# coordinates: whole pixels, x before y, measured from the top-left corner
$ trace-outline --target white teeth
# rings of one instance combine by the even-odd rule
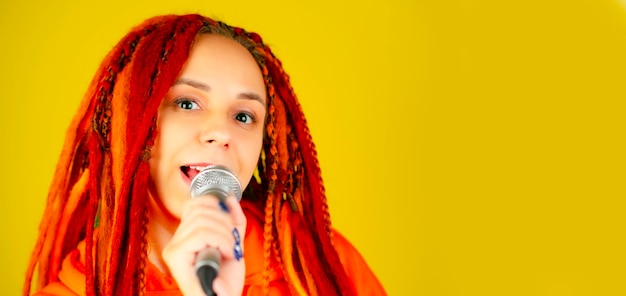
[[[190,166],[191,169],[196,169],[194,170],[200,171],[205,170],[203,169],[207,168],[207,166]]]

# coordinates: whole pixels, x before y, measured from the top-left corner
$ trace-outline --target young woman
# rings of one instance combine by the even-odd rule
[[[70,127],[49,193],[47,205],[26,277],[24,296],[34,291],[42,295],[205,295],[193,266],[197,253],[208,247],[216,247],[221,257],[219,273],[212,286],[214,292],[221,295],[383,295],[384,289],[357,250],[331,226],[325,194],[314,146],[298,101],[280,62],[257,34],[197,15],[168,15],[151,18],[129,32],[113,49],[102,62]],[[246,190],[240,203],[231,195],[223,201],[210,195],[190,199],[190,183],[194,176],[209,165],[221,165],[233,172]],[[38,273],[32,289],[35,268]]]

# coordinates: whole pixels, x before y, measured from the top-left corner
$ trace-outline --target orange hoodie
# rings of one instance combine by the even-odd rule
[[[251,204],[244,200],[242,206],[248,220],[244,241],[246,272],[243,295],[262,295],[264,259],[263,252],[263,225],[262,214]],[[350,243],[347,239],[335,231],[334,236],[334,243],[343,265],[354,284],[358,295],[386,295],[384,289],[361,255]],[[85,295],[85,244],[84,240],[63,261],[57,282],[52,283],[36,293],[37,296],[50,295],[68,296],[72,295]],[[146,296],[181,296],[174,278],[164,274],[148,261],[146,272]],[[289,295],[290,292],[280,267],[274,258],[271,263],[269,290],[269,295]]]

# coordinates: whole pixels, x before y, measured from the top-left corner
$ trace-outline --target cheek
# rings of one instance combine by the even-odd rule
[[[172,154],[179,149],[182,143],[187,143],[193,138],[194,132],[193,127],[196,125],[190,124],[184,124],[177,122],[167,122],[167,124],[162,124],[155,145],[157,148],[157,156],[163,159],[167,159],[173,156]]]
[[[178,138],[181,134],[173,133],[171,129],[161,129],[159,132],[151,152],[151,158],[149,162],[150,166],[150,174],[152,182],[151,189],[155,191],[151,194],[154,204],[160,211],[168,213],[174,217],[180,218],[182,210],[180,199],[181,194],[174,181],[176,177],[175,156],[180,148],[174,144],[179,143]]]
[[[242,146],[242,151],[240,151],[240,155],[245,155],[245,157],[242,161],[242,173],[240,177],[241,179],[242,185],[245,189],[256,168],[259,160],[262,147],[263,139],[262,135],[258,137],[254,137],[248,137],[248,140],[245,145]]]
[[[153,180],[155,180],[157,172],[158,172],[159,163],[161,158],[160,155],[161,147],[160,149],[160,145],[161,141],[158,135],[157,137],[154,144],[151,149],[150,154],[150,158],[149,162],[150,168],[150,175]]]
[[[188,129],[182,129],[177,126],[176,122],[166,121],[161,120],[159,124],[158,134],[156,138],[151,152],[150,167],[151,176],[154,181],[158,185],[168,177],[167,174],[172,171],[172,161],[174,160],[178,150],[180,150],[181,143],[184,143],[184,139],[189,136]]]

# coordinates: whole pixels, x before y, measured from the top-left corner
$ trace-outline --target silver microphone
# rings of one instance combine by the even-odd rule
[[[227,198],[230,192],[240,201],[242,197],[242,190],[240,182],[234,173],[224,166],[218,165],[211,165],[201,171],[192,179],[190,192],[192,198],[208,195],[212,195],[223,201]],[[195,269],[204,290],[207,295],[214,295],[212,291],[212,283],[217,275],[221,261],[221,255],[215,247],[208,247],[198,252],[195,261]]]

